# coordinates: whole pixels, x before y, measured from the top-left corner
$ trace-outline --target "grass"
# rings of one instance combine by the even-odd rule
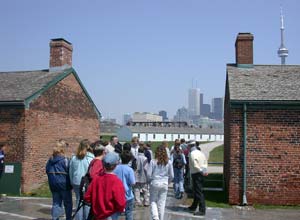
[[[224,156],[223,158],[224,152],[224,145],[220,145],[222,146],[219,146],[213,149],[209,154],[209,158],[208,163],[212,163],[221,162],[223,163]],[[219,166],[221,165],[217,165],[215,166]]]
[[[26,196],[39,197],[52,197],[51,191],[50,191],[49,187],[48,182],[46,182],[42,184],[39,188],[35,189],[28,193],[24,194],[22,194],[22,196]]]

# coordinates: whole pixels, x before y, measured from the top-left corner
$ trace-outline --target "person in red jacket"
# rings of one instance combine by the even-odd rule
[[[109,152],[111,153],[106,154],[103,160],[103,164],[106,171],[101,175],[94,178],[89,187],[84,197],[84,200],[89,203],[91,203],[91,208],[92,214],[95,220],[105,220],[113,214],[117,212],[123,212],[126,206],[125,191],[123,184],[119,178],[113,173],[113,171],[118,163],[119,163],[120,159],[118,154],[114,152]]]

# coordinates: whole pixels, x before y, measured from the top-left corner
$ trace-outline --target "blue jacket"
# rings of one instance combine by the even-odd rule
[[[74,185],[79,186],[81,181],[81,179],[87,172],[89,165],[94,158],[94,156],[92,153],[88,152],[87,152],[86,156],[82,159],[80,159],[75,156],[73,156],[70,162],[69,177],[70,175],[71,184]]]
[[[48,180],[50,189],[52,191],[56,191],[71,190],[72,188],[70,183],[70,179],[68,174],[69,170],[69,163],[68,159],[62,156],[54,156],[56,157],[51,157],[48,161],[46,165],[46,172],[48,176]]]

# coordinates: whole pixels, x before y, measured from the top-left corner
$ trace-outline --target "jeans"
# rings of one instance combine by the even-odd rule
[[[150,184],[150,207],[151,215],[153,220],[163,220],[164,218],[164,213],[166,200],[167,196],[168,188],[168,183],[160,182],[155,182]]]
[[[84,205],[78,212],[76,215],[75,219],[78,220],[86,220],[88,217],[90,209],[90,207],[86,205]],[[76,208],[77,208],[80,201],[80,186],[78,185],[73,185],[74,193],[75,191],[76,201]]]
[[[148,188],[148,187],[147,183],[136,183],[133,188],[134,188],[135,201],[140,205],[149,205]],[[142,204],[141,195],[141,191],[143,194],[143,198],[144,196],[143,202]]]
[[[177,196],[182,192],[184,192],[184,188],[183,184],[184,182],[183,173],[183,169],[174,168],[174,187],[175,195]]]
[[[204,178],[202,174],[200,173],[194,173],[196,174],[192,174],[192,178],[193,184],[194,195],[193,202],[191,206],[196,209],[199,203],[199,211],[205,213],[205,199],[203,191],[203,186]]]
[[[71,220],[72,214],[72,194],[71,190],[67,190],[69,191],[62,191],[52,192],[52,200],[53,200],[51,212],[52,218],[54,220],[58,220],[61,215],[63,215],[63,213],[62,202],[63,202],[65,210],[66,218],[66,220]]]
[[[125,216],[125,220],[133,220],[133,215],[134,203],[134,199],[133,199],[126,201]],[[118,220],[118,216],[119,217],[121,213],[116,213],[112,215],[111,218],[113,220]]]

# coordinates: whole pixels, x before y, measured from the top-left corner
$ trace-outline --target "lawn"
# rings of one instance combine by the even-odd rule
[[[213,149],[209,154],[209,158],[208,163],[212,163],[221,162],[223,163],[224,155],[224,145],[220,145],[222,146],[219,146]]]

